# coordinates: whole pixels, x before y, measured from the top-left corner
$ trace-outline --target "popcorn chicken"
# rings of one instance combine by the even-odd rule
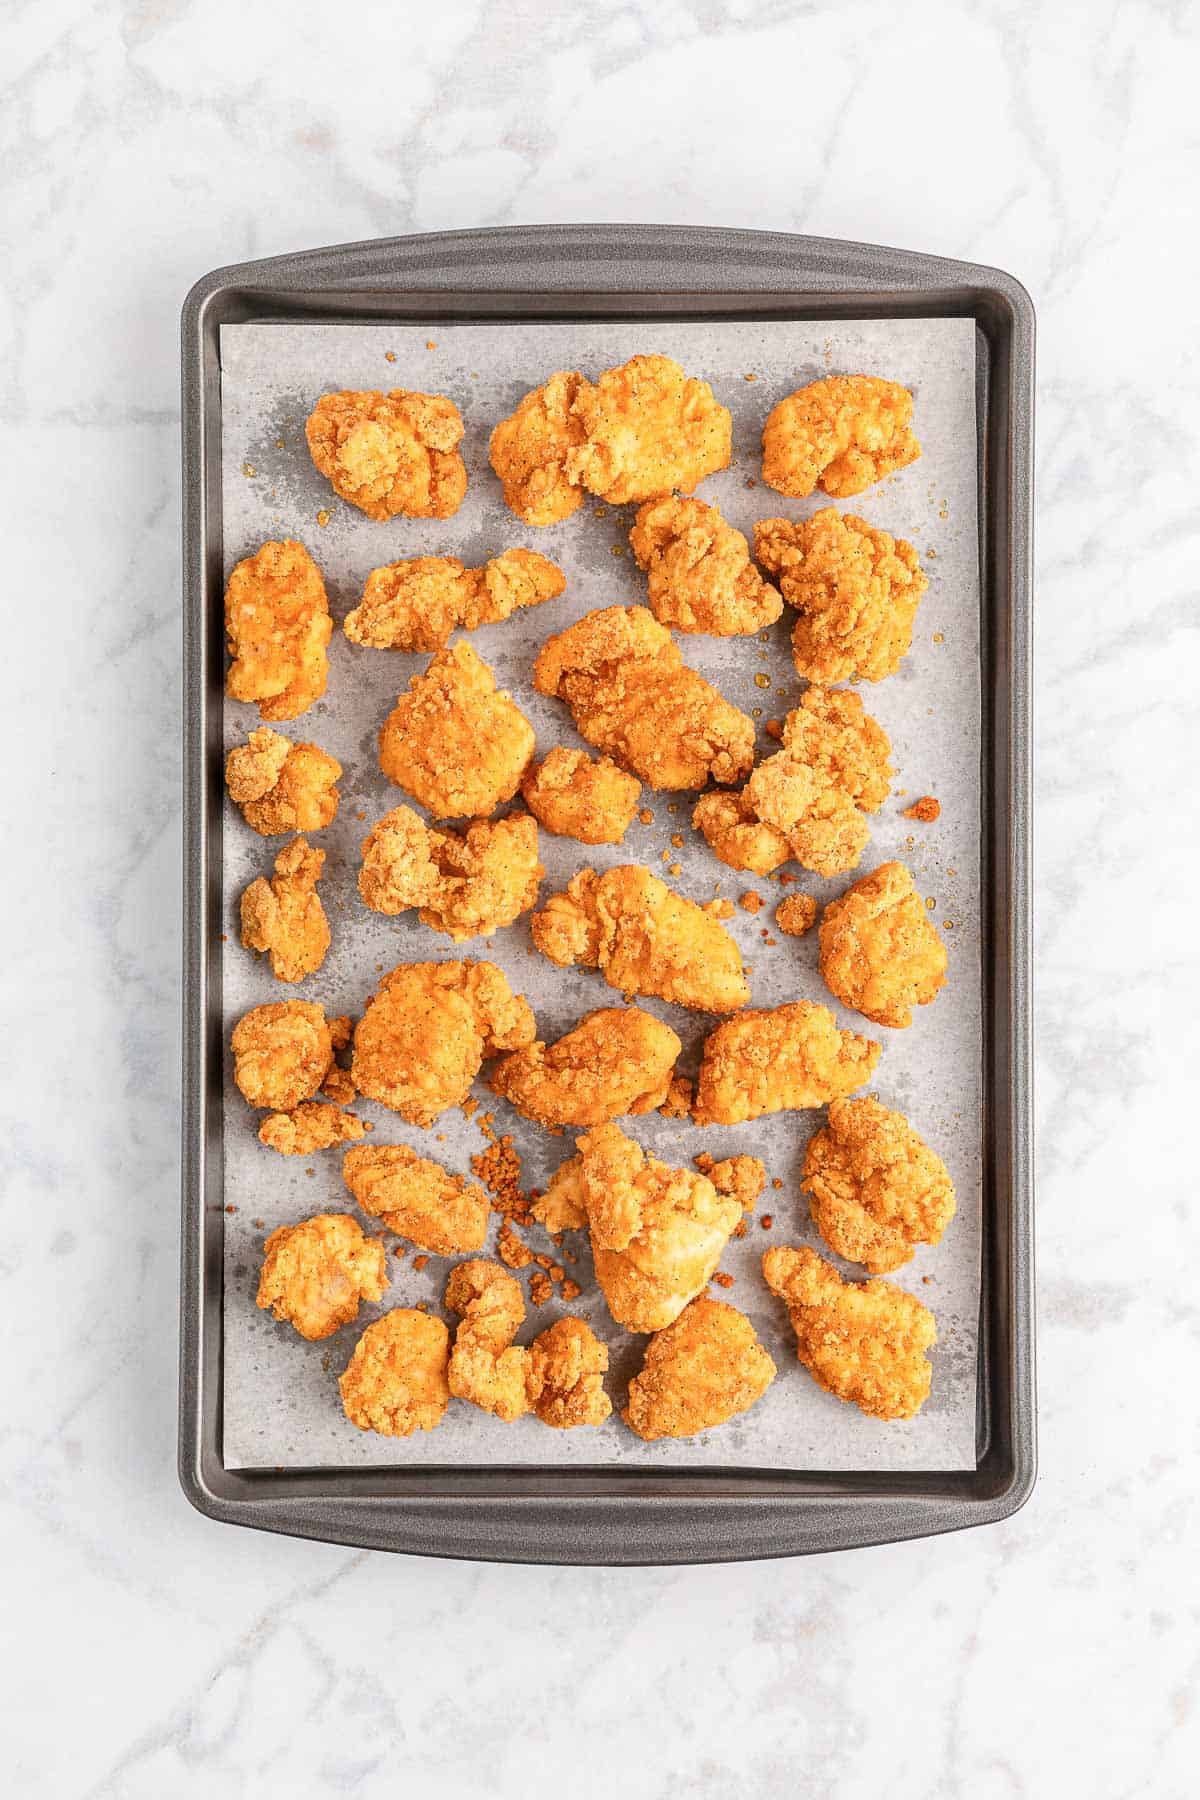
[[[233,747],[226,758],[225,773],[228,792],[249,826],[264,837],[326,828],[336,816],[339,798],[336,784],[342,773],[341,764],[312,743],[295,743],[265,726],[251,732],[246,744]]]
[[[946,982],[947,950],[930,920],[906,866],[890,861],[864,876],[826,907],[819,930],[821,975],[836,998],[877,1024],[900,1029],[912,1024],[912,1005],[929,1005]]]
[[[751,560],[746,536],[726,523],[716,505],[668,496],[642,505],[630,534],[630,543],[640,567],[647,572],[649,607],[660,623],[681,632],[726,636],[753,633],[781,617],[784,602],[776,589],[765,582]]]
[[[594,760],[581,750],[554,747],[542,762],[532,764],[522,779],[521,792],[527,806],[542,827],[553,834],[572,837],[588,845],[620,843],[637,811],[642,787],[635,777],[623,771],[607,755]]]
[[[450,1356],[448,1376],[451,1395],[468,1401],[505,1422],[513,1422],[531,1409],[527,1390],[529,1351],[512,1343],[526,1313],[519,1283],[498,1265],[483,1258],[459,1264],[450,1275],[445,1292],[445,1307],[461,1317]]]
[[[235,1059],[234,1082],[250,1105],[287,1113],[316,1094],[334,1056],[330,1031],[322,1006],[313,1002],[290,1000],[257,1006],[240,1018],[231,1035],[231,1048]]]
[[[472,823],[465,835],[428,828],[410,808],[401,805],[381,818],[363,842],[358,885],[361,896],[370,909],[394,916],[416,905],[421,922],[459,941],[478,936],[490,936],[536,904],[543,868],[538,858],[537,827],[533,818],[522,815]]]
[[[584,442],[567,450],[565,460],[567,476],[613,505],[650,499],[677,489],[689,494],[701,480],[728,465],[732,448],[731,413],[716,401],[709,383],[686,376],[679,364],[662,355],[641,355],[603,373],[595,384],[581,381],[572,410],[584,426]]]
[[[919,458],[921,447],[911,431],[912,394],[897,383],[869,375],[826,377],[797,390],[776,405],[767,418],[762,435],[764,483],[781,493],[796,498],[809,496],[818,485],[833,498],[848,498]]]
[[[811,895],[797,893],[785,897],[776,908],[774,916],[776,925],[786,936],[803,937],[815,925],[819,909],[816,899]]]
[[[540,1040],[504,1058],[492,1072],[488,1085],[523,1115],[550,1128],[563,1125],[592,1126],[628,1113],[651,1112],[664,1102],[682,1042],[671,1029],[640,1008],[600,1008],[585,1015],[574,1028],[549,1047]]]
[[[440,1319],[415,1309],[395,1308],[365,1330],[339,1383],[345,1417],[356,1427],[392,1437],[407,1437],[417,1430],[430,1431],[440,1423],[451,1395],[446,1377],[450,1350],[448,1329]]]
[[[439,817],[475,817],[489,814],[513,796],[535,751],[534,731],[507,692],[497,691],[492,671],[468,644],[460,641],[435,654],[424,675],[415,675],[379,732],[379,761],[384,775]]]
[[[324,1340],[358,1316],[360,1300],[379,1302],[388,1284],[384,1246],[364,1234],[354,1218],[340,1214],[318,1214],[298,1224],[277,1229],[266,1240],[256,1302],[259,1308],[271,1311],[276,1320],[291,1323],[300,1335],[311,1341]]]
[[[632,1380],[623,1420],[641,1439],[686,1438],[722,1424],[756,1404],[776,1375],[776,1365],[759,1343],[751,1322],[733,1306],[702,1295],[692,1300],[673,1322],[651,1336],[640,1373]]]
[[[243,891],[240,904],[241,942],[249,951],[268,954],[275,979],[293,984],[320,969],[331,941],[328,920],[316,890],[325,859],[324,851],[311,848],[304,837],[297,837],[276,856],[273,878],[258,877]]]
[[[333,629],[324,582],[315,563],[302,543],[289,541],[264,543],[255,555],[239,562],[231,573],[225,592],[225,625],[231,662],[226,679],[226,693],[235,700],[257,702],[263,720],[280,721],[297,717],[325,692],[328,668],[327,646]]]
[[[313,463],[339,496],[378,522],[397,516],[447,518],[456,513],[468,488],[466,468],[458,449],[465,429],[458,408],[447,397],[397,389],[389,392],[342,391],[323,395],[306,422],[306,438]]]
[[[492,467],[503,483],[505,502],[521,521],[534,526],[548,526],[570,517],[584,501],[584,491],[566,474],[566,455],[584,442],[584,426],[572,411],[584,378],[575,371],[559,371],[540,387],[526,394],[512,415],[498,423],[491,435],[489,453]]]
[[[526,1383],[536,1417],[545,1425],[558,1429],[601,1425],[612,1413],[612,1405],[604,1389],[603,1378],[609,1366],[608,1351],[584,1320],[568,1315],[556,1321],[536,1338],[529,1348]]]
[[[386,1228],[422,1249],[440,1255],[462,1254],[483,1248],[490,1218],[489,1200],[481,1188],[402,1145],[363,1145],[349,1150],[343,1158],[343,1178],[362,1211],[379,1219]]]
[[[360,604],[346,616],[343,627],[347,639],[359,645],[413,652],[435,652],[445,647],[456,627],[468,630],[505,620],[517,609],[538,605],[563,593],[566,583],[564,573],[548,559],[529,550],[514,547],[476,568],[468,568],[456,557],[422,557],[375,568],[368,576]]]
[[[830,1104],[827,1125],[809,1138],[801,1190],[808,1194],[814,1223],[829,1247],[845,1259],[863,1264],[871,1274],[885,1274],[909,1262],[918,1244],[937,1245],[956,1208],[955,1190],[944,1162],[924,1142],[901,1113],[887,1109],[872,1097],[837,1100]]]
[[[705,1040],[693,1114],[698,1124],[735,1124],[777,1111],[818,1107],[867,1083],[880,1057],[880,1045],[852,1032],[840,1030],[832,1013],[821,1005],[803,1000],[772,1009],[747,1011],[720,1024]]]
[[[339,1106],[305,1100],[289,1111],[272,1113],[261,1125],[258,1134],[260,1142],[281,1154],[289,1156],[305,1156],[364,1135],[366,1127],[358,1117]]]

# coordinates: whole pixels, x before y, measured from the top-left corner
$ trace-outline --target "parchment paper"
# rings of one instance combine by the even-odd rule
[[[448,552],[473,564],[511,544],[537,548],[565,568],[569,586],[562,598],[475,633],[472,641],[535,726],[539,750],[580,743],[565,707],[532,691],[531,663],[545,637],[596,606],[645,601],[645,582],[627,547],[634,508],[602,509],[591,500],[567,523],[537,531],[510,515],[486,459],[491,426],[555,368],[576,367],[592,375],[639,352],[664,351],[710,382],[734,416],[734,464],[699,490],[748,536],[757,517],[809,515],[828,500],[787,501],[760,483],[759,433],[769,407],[794,388],[827,373],[867,371],[900,380],[914,391],[921,460],[848,506],[917,545],[931,578],[902,671],[861,694],[890,735],[897,777],[858,874],[893,856],[910,865],[950,950],[949,984],[908,1030],[887,1031],[837,1007],[839,1022],[883,1039],[884,1051],[871,1092],[903,1111],[950,1165],[959,1210],[940,1247],[922,1250],[895,1278],[934,1309],[939,1331],[931,1398],[915,1421],[881,1425],[820,1391],[797,1360],[785,1311],[762,1283],[758,1260],[771,1243],[819,1243],[798,1185],[805,1142],[822,1115],[798,1112],[708,1132],[654,1115],[622,1123],[646,1148],[675,1165],[701,1152],[758,1154],[782,1185],[759,1204],[775,1222],[730,1242],[721,1266],[736,1279],[723,1296],[748,1313],[780,1371],[762,1402],[731,1423],[692,1441],[643,1444],[614,1417],[603,1428],[553,1432],[530,1418],[508,1426],[455,1401],[437,1431],[397,1442],[358,1432],[342,1416],[336,1382],[362,1329],[388,1307],[426,1300],[438,1311],[450,1261],[432,1256],[423,1273],[390,1255],[386,1301],[322,1344],[310,1344],[254,1306],[262,1242],[269,1230],[323,1210],[356,1212],[336,1148],[308,1159],[279,1157],[256,1142],[258,1121],[225,1074],[224,1460],[229,1467],[477,1463],[923,1470],[973,1468],[979,1268],[981,1055],[979,926],[980,700],[974,325],[966,319],[853,322],[332,326],[251,324],[221,328],[225,571],[269,538],[299,537],[320,564],[339,625],[373,567],[404,557]],[[318,975],[286,989],[238,941],[237,897],[287,840],[258,838],[227,804],[224,828],[224,1035],[251,1005],[295,995],[357,1017],[380,972],[401,961],[487,956],[535,1008],[540,1036],[553,1041],[593,1006],[620,1002],[596,971],[560,971],[532,951],[527,916],[492,938],[457,946],[407,915],[397,921],[368,912],[357,896],[358,845],[378,816],[409,798],[383,780],[375,757],[378,726],[425,657],[353,647],[335,629],[327,697],[283,730],[322,745],[344,764],[338,820],[316,839],[329,854],[321,889],[334,945]],[[470,490],[456,519],[375,523],[338,499],[310,463],[302,431],[305,417],[323,390],[395,387],[449,394],[463,411]],[[790,940],[773,928],[773,907],[785,892],[813,892],[822,903],[849,885],[804,874],[791,888],[724,869],[689,823],[694,795],[642,791],[654,824],[633,823],[623,846],[591,848],[540,832],[544,900],[581,867],[643,862],[692,899],[757,891],[767,903],[757,917],[739,909],[729,924],[751,968],[753,1006],[806,997],[835,1005],[817,973],[817,933]],[[781,719],[802,691],[788,656],[789,608],[769,639],[680,636],[684,657],[746,711]],[[646,1341],[615,1328],[591,1275],[585,1234],[568,1236],[582,1296],[529,1309],[522,1343],[569,1309],[586,1317],[611,1349],[609,1388],[618,1412]],[[483,1136],[456,1110],[423,1133],[374,1103],[357,1103],[376,1143],[404,1142],[464,1173]],[[525,1184],[541,1187],[574,1145],[516,1117],[479,1079],[474,1092],[521,1151]],[[689,1074],[713,1019],[643,999],[681,1035]],[[255,707],[226,704],[226,743],[240,742],[259,721]],[[935,826],[904,820],[901,809],[928,792],[943,805]],[[525,1229],[533,1248],[554,1250],[539,1229]]]

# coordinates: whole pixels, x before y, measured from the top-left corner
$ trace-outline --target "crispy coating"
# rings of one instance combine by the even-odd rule
[[[358,883],[361,896],[370,909],[393,916],[416,906],[422,922],[458,941],[493,934],[536,904],[543,868],[538,858],[537,827],[533,818],[519,814],[495,821],[477,820],[464,835],[428,828],[410,808],[401,805],[381,818],[364,841]]]
[[[234,746],[226,758],[225,774],[228,791],[250,828],[264,836],[319,830],[329,825],[337,814],[339,798],[336,785],[343,771],[338,761],[310,742],[295,743],[265,726],[251,732],[245,745]]]
[[[735,1198],[745,1213],[752,1213],[766,1182],[765,1164],[760,1159],[747,1154],[741,1154],[717,1162],[709,1156],[696,1159],[697,1166],[708,1175],[719,1192]]]
[[[934,1314],[909,1294],[884,1280],[872,1279],[862,1284],[842,1281],[835,1269],[811,1248],[774,1247],[764,1254],[762,1267],[767,1286],[785,1302],[796,1337],[798,1357],[823,1389],[883,1421],[914,1417],[929,1394],[932,1370],[925,1354],[937,1340]]]
[[[591,758],[584,751],[555,746],[542,762],[532,764],[522,779],[521,792],[527,806],[542,827],[553,834],[571,837],[587,845],[620,843],[637,811],[642,788],[636,777],[620,769],[609,757]]]
[[[746,536],[725,522],[718,508],[701,500],[667,497],[650,501],[640,508],[630,535],[631,548],[641,568],[648,573],[648,604],[659,622],[681,632],[727,636],[752,633],[777,621],[784,607],[779,592],[765,581],[751,560]]]
[[[483,1190],[403,1145],[362,1145],[349,1150],[343,1158],[343,1178],[363,1212],[380,1219],[386,1229],[408,1239],[419,1248],[440,1255],[464,1254],[483,1248],[489,1221],[489,1202]]]
[[[390,392],[342,391],[323,395],[306,421],[306,436],[313,463],[339,496],[378,522],[397,516],[448,518],[458,510],[467,489],[467,470],[458,449],[465,429],[458,408],[447,397],[397,389]]]
[[[688,1168],[673,1168],[648,1155],[614,1124],[603,1124],[577,1141],[578,1154],[559,1167],[545,1195],[534,1204],[534,1216],[551,1231],[588,1224],[596,1276],[615,1320],[633,1331],[656,1331],[673,1321],[708,1282],[743,1211],[736,1196],[721,1192],[711,1176]]]
[[[878,811],[890,792],[890,741],[853,691],[809,688],[783,724],[783,748],[760,763],[738,795],[702,795],[693,811],[693,824],[703,833],[718,858],[729,866],[764,874],[792,859],[812,871],[829,877],[857,866],[870,835],[862,813]]]
[[[447,1309],[461,1316],[447,1370],[451,1393],[510,1423],[529,1411],[532,1400],[528,1392],[529,1351],[512,1343],[526,1313],[519,1283],[495,1263],[481,1258],[457,1265],[449,1277],[444,1298]]]
[[[280,721],[297,717],[325,692],[328,669],[327,647],[333,630],[324,582],[315,562],[300,542],[290,540],[265,542],[255,555],[236,564],[225,591],[225,626],[231,663],[226,680],[226,692],[235,700],[257,702],[263,720]]]
[[[321,1341],[357,1318],[360,1300],[379,1302],[387,1285],[385,1249],[379,1242],[364,1235],[356,1220],[345,1214],[318,1214],[296,1225],[277,1228],[266,1240],[257,1296],[258,1307],[293,1325],[299,1334],[310,1341]]]
[[[744,1006],[751,995],[736,942],[704,907],[678,895],[645,868],[624,864],[599,874],[587,867],[575,873],[565,892],[553,895],[530,922],[534,945],[560,968],[580,965],[599,969],[610,986],[622,993],[658,997],[689,1008],[721,1013]]]
[[[613,1409],[602,1382],[609,1365],[608,1351],[584,1320],[568,1315],[558,1320],[537,1336],[529,1348],[526,1383],[536,1417],[545,1425],[560,1429],[603,1424]]]
[[[451,1395],[446,1377],[449,1357],[449,1332],[441,1319],[414,1309],[396,1308],[367,1328],[359,1340],[339,1384],[345,1416],[358,1428],[393,1437],[407,1437],[417,1430],[431,1431],[440,1423]]]
[[[562,593],[567,583],[561,570],[548,559],[524,548],[508,549],[479,568],[468,568],[455,557],[422,557],[377,568],[368,575],[361,602],[345,619],[343,629],[348,640],[360,645],[413,652],[434,652],[446,646],[454,629],[476,630],[480,625],[504,621],[517,609],[538,605]]]
[[[912,394],[900,384],[876,377],[857,375],[826,377],[797,390],[777,404],[767,418],[763,432],[762,480],[779,493],[798,498],[810,495],[818,486],[833,498],[848,498],[916,460],[922,449],[911,430]]]
[[[338,1105],[305,1100],[290,1111],[272,1113],[260,1126],[258,1137],[263,1144],[286,1156],[307,1155],[363,1136],[366,1128],[361,1120]]]
[[[913,1006],[931,1004],[946,981],[947,950],[915,889],[910,871],[900,862],[887,862],[863,877],[825,908],[819,930],[821,974],[835,998],[877,1024],[901,1029],[911,1024]]]
[[[676,1059],[683,1048],[677,1035],[653,1016],[636,1007],[598,1009],[585,1015],[572,1030],[550,1046],[539,1040],[503,1059],[492,1072],[488,1085],[526,1117],[548,1126],[594,1126],[623,1115],[653,1111],[665,1101]]]
[[[650,1339],[641,1371],[630,1383],[628,1405],[621,1415],[628,1426],[645,1441],[689,1437],[722,1424],[757,1403],[778,1372],[772,1359],[762,1347],[748,1318],[731,1305],[702,1295],[691,1301],[677,1318]]]
[[[802,1000],[772,1009],[748,1011],[719,1025],[706,1039],[697,1084],[694,1117],[699,1124],[735,1124],[781,1110],[814,1108],[853,1091],[868,1081],[880,1056],[880,1045],[850,1031],[840,1030],[832,1013],[820,1004]]]
[[[584,443],[566,450],[566,476],[613,505],[647,500],[678,489],[689,494],[701,480],[728,465],[732,447],[732,422],[730,412],[716,401],[709,383],[687,376],[678,363],[663,355],[640,355],[601,374],[596,384],[581,381],[572,410],[584,427]]]
[[[468,644],[460,641],[435,654],[423,676],[416,674],[379,731],[379,762],[384,775],[439,817],[475,817],[487,815],[514,795],[536,748],[533,730],[508,693],[497,690],[493,672]]]
[[[753,763],[754,731],[752,720],[685,663],[670,634],[646,608],[615,606],[592,612],[545,643],[533,667],[536,690],[565,700],[581,735],[657,789],[700,788],[711,778],[730,783],[747,774]]]
[[[769,519],[755,525],[755,556],[778,580],[784,599],[799,612],[792,634],[793,661],[799,675],[811,681],[824,684],[861,678],[876,682],[896,672],[910,647],[914,618],[928,583],[913,545],[869,524],[859,516],[826,508],[804,521]]]
[[[827,1125],[809,1138],[801,1187],[809,1196],[813,1220],[828,1246],[843,1258],[863,1264],[871,1274],[887,1273],[909,1262],[917,1244],[937,1245],[956,1208],[955,1190],[944,1162],[924,1142],[901,1113],[887,1109],[871,1096],[831,1102]]]
[[[558,371],[540,387],[526,394],[512,415],[499,422],[491,434],[489,454],[492,467],[503,483],[505,503],[525,524],[548,526],[570,517],[584,501],[584,491],[566,473],[568,452],[584,444],[584,426],[573,410],[584,377],[574,371]]]
[[[330,1031],[322,1005],[308,1001],[289,1000],[257,1006],[240,1018],[231,1035],[235,1083],[250,1105],[287,1113],[315,1095],[334,1057]]]
[[[776,924],[785,935],[799,937],[806,935],[816,922],[819,908],[816,899],[811,895],[797,893],[789,895],[778,904],[774,916]]]
[[[273,878],[257,877],[242,893],[240,905],[241,939],[243,946],[253,952],[269,954],[273,976],[282,982],[296,982],[320,969],[331,941],[329,924],[316,889],[326,857],[323,850],[311,848],[302,835],[281,850],[275,860]]]
[[[484,1059],[531,1044],[536,1030],[532,1012],[522,995],[514,995],[502,970],[488,962],[461,961],[400,964],[383,977],[354,1033],[352,1073],[359,1092],[395,1110],[410,1123],[428,1127],[446,1108],[461,1104]]]

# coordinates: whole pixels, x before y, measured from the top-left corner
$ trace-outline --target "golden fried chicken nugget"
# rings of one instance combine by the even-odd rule
[[[287,1113],[316,1094],[333,1059],[333,1045],[322,1005],[313,1002],[290,1000],[257,1006],[240,1018],[231,1035],[231,1047],[235,1060],[234,1081],[250,1105]]]
[[[894,861],[883,864],[859,880],[825,908],[819,931],[821,975],[835,997],[873,1022],[895,1029],[911,1025],[913,1005],[929,1005],[946,982],[947,950],[914,887],[912,875],[904,865]]]
[[[439,817],[483,817],[514,796],[535,749],[534,731],[507,692],[497,690],[492,670],[467,643],[460,641],[435,654],[423,675],[415,675],[379,731],[379,759],[383,775]]]
[[[329,923],[316,890],[325,859],[324,851],[312,848],[301,835],[280,851],[275,860],[273,878],[257,877],[242,893],[240,905],[241,940],[245,949],[269,955],[274,978],[284,982],[296,982],[320,969],[331,941]]]
[[[709,780],[732,782],[747,774],[754,761],[753,721],[685,663],[670,634],[646,608],[613,606],[592,612],[546,642],[534,663],[534,686],[539,692],[564,699],[582,736],[658,789],[700,788]]]
[[[339,798],[336,785],[343,768],[335,759],[311,743],[295,743],[265,726],[250,732],[246,744],[233,747],[226,758],[225,773],[228,792],[251,828],[264,837],[317,830],[330,825],[337,813]]]
[[[585,1321],[569,1314],[557,1321],[537,1336],[529,1347],[526,1385],[536,1417],[545,1425],[559,1429],[601,1425],[610,1415],[613,1407],[604,1389],[603,1378],[609,1366],[608,1351]]]
[[[863,1264],[871,1274],[885,1274],[909,1262],[918,1244],[936,1245],[956,1211],[956,1192],[945,1164],[924,1142],[901,1113],[886,1108],[871,1096],[831,1102],[827,1125],[809,1138],[801,1188],[808,1194],[814,1223],[830,1248],[845,1259]]]
[[[663,355],[640,355],[602,373],[596,383],[580,382],[572,410],[584,427],[584,443],[566,450],[566,476],[613,505],[648,500],[677,489],[689,494],[701,480],[728,465],[732,449],[732,420],[728,409],[718,403],[708,382],[687,376],[678,363]]]
[[[444,1299],[447,1309],[461,1316],[447,1370],[451,1393],[510,1423],[530,1410],[531,1398],[528,1392],[529,1351],[512,1343],[526,1313],[519,1283],[495,1263],[483,1258],[457,1265],[448,1279]]]
[[[636,777],[623,771],[609,757],[591,758],[583,751],[557,746],[540,762],[532,764],[520,782],[523,799],[540,825],[554,835],[568,836],[588,845],[620,843],[637,811],[642,788]]]
[[[342,627],[347,638],[358,645],[412,652],[434,652],[446,646],[454,629],[474,630],[484,624],[503,622],[516,610],[540,604],[562,593],[567,582],[561,570],[546,558],[526,549],[512,548],[474,569],[453,557],[422,557],[377,568],[368,575],[360,604],[348,614]]]
[[[811,895],[797,893],[785,897],[776,908],[774,916],[776,924],[785,935],[799,937],[806,935],[816,922],[819,909],[817,900]]]
[[[421,922],[460,941],[477,936],[490,936],[536,904],[543,867],[538,859],[537,824],[527,814],[474,822],[464,835],[428,828],[411,809],[402,805],[383,816],[364,840],[358,886],[363,900],[372,910],[391,915],[419,906]]]
[[[355,1219],[343,1214],[319,1214],[293,1226],[280,1227],[266,1239],[257,1295],[257,1307],[271,1311],[276,1320],[290,1322],[301,1336],[312,1341],[324,1340],[357,1317],[361,1300],[379,1302],[388,1284],[384,1246],[365,1236]]]
[[[503,972],[492,963],[467,960],[401,964],[383,976],[354,1033],[352,1075],[359,1092],[395,1110],[410,1123],[428,1127],[445,1109],[462,1103],[484,1059],[532,1044],[536,1029],[532,1011],[523,997],[513,993]]]
[[[907,1292],[879,1278],[862,1283],[843,1282],[835,1269],[811,1248],[775,1247],[765,1253],[762,1265],[767,1286],[785,1302],[796,1337],[798,1357],[823,1389],[874,1417],[889,1421],[914,1417],[929,1394],[932,1370],[925,1353],[936,1343],[936,1325],[933,1313]]]
[[[691,1301],[671,1324],[654,1333],[647,1347],[642,1369],[630,1384],[628,1404],[621,1417],[639,1437],[650,1442],[665,1437],[686,1438],[720,1425],[756,1404],[778,1372],[772,1358],[761,1346],[749,1318],[730,1305],[702,1295]]]
[[[911,430],[912,394],[900,384],[877,377],[856,375],[826,377],[797,390],[774,406],[764,425],[762,475],[765,484],[785,495],[798,498],[809,496],[818,486],[834,499],[852,496],[919,458],[921,447]]]
[[[832,1013],[822,1005],[803,1000],[772,1009],[748,1011],[719,1025],[705,1040],[693,1114],[698,1124],[737,1124],[775,1111],[814,1108],[866,1084],[880,1057],[880,1045],[852,1032],[840,1030]]]
[[[754,633],[778,620],[784,606],[778,590],[766,583],[751,560],[746,536],[725,522],[717,506],[700,501],[669,496],[651,501],[640,507],[629,540],[640,567],[648,573],[648,604],[659,622],[681,632],[727,636]]]
[[[677,1035],[653,1016],[635,1007],[598,1009],[585,1015],[572,1030],[550,1046],[538,1040],[501,1060],[488,1078],[490,1087],[524,1116],[549,1127],[596,1125],[623,1115],[653,1111],[665,1101],[676,1059],[683,1048]]]
[[[366,1126],[358,1117],[336,1104],[323,1104],[316,1101],[304,1101],[290,1111],[272,1113],[260,1126],[258,1137],[263,1144],[283,1155],[308,1155],[344,1142],[360,1138],[365,1134]],[[325,1092],[327,1083],[323,1083],[321,1092]]]
[[[226,693],[235,700],[257,702],[263,720],[280,721],[297,717],[325,692],[328,669],[327,647],[333,629],[323,577],[304,545],[294,540],[265,542],[254,556],[240,561],[231,573],[225,592],[225,626],[231,663],[226,680]]]
[[[512,415],[499,422],[491,434],[489,452],[491,465],[503,484],[505,502],[517,517],[530,526],[547,526],[567,519],[583,504],[584,492],[566,472],[567,453],[584,443],[584,426],[573,410],[584,377],[575,371],[558,371],[543,385],[525,395]]]
[[[458,408],[447,397],[397,389],[386,394],[376,391],[342,391],[323,395],[306,421],[306,438],[314,466],[328,479],[339,496],[378,522],[399,515],[445,519],[457,512],[467,489],[467,472],[458,448],[465,430]]]
[[[386,1229],[407,1239],[421,1249],[440,1255],[462,1254],[483,1248],[489,1223],[489,1201],[483,1189],[402,1145],[361,1145],[348,1151],[343,1158],[343,1178],[363,1212],[380,1219]]]
[[[623,994],[659,997],[685,1007],[712,1012],[728,1012],[745,1005],[751,995],[737,944],[707,909],[673,892],[647,869],[625,864],[599,874],[587,867],[575,873],[564,892],[553,895],[530,922],[534,945],[560,968],[580,965],[599,969],[610,986]]]
[[[895,673],[910,647],[915,614],[928,584],[914,547],[854,515],[826,508],[802,522],[768,518],[755,525],[755,556],[778,580],[784,599],[799,612],[792,634],[793,661],[799,675],[824,684],[861,678],[875,682]]]
[[[345,1417],[358,1428],[393,1437],[407,1437],[417,1430],[430,1431],[440,1424],[450,1397],[447,1375],[450,1348],[449,1331],[440,1319],[415,1309],[395,1308],[365,1330],[339,1383]]]

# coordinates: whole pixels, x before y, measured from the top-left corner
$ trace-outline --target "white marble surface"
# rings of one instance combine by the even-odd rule
[[[1194,1792],[1197,1758],[1196,1393],[1200,1336],[1191,1269],[1200,1242],[1191,1154],[1197,1048],[1195,640],[1200,379],[1194,340],[1197,8],[1187,4],[664,3],[592,8],[552,3],[262,7],[181,0],[26,0],[3,14],[3,287],[8,875],[1,894],[9,1051],[3,1095],[4,1582],[0,1762],[9,1794],[57,1796],[514,1795],[761,1796],[1180,1796]],[[404,1562],[226,1530],[189,1512],[174,1476],[178,908],[178,304],[199,272],[241,257],[416,228],[587,218],[749,224],[902,244],[1010,267],[1039,305],[1038,876],[1042,1476],[1028,1508],[990,1532],[797,1563],[684,1571],[578,1572]]]

